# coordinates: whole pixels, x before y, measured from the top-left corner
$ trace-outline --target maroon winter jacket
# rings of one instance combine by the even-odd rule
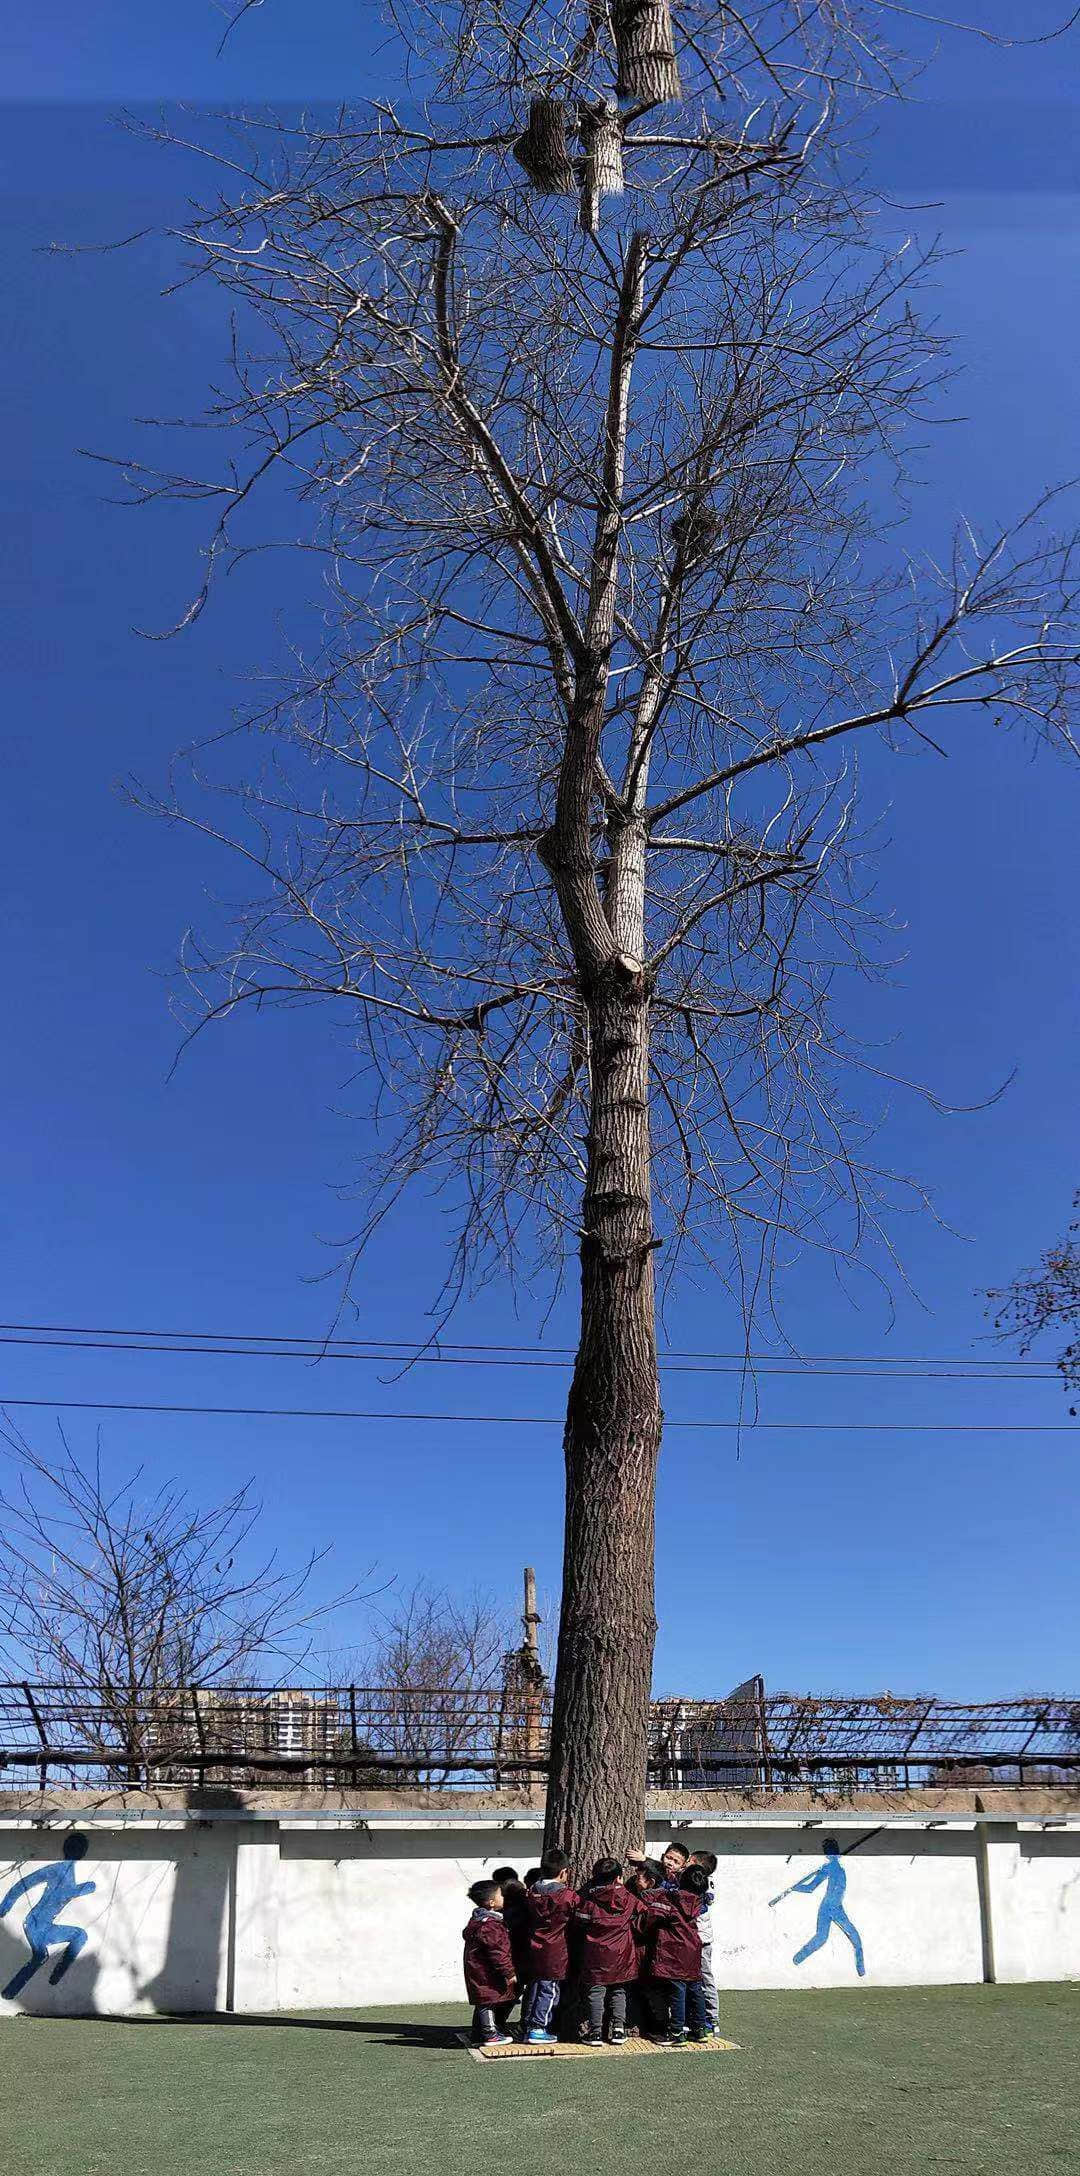
[[[678,1890],[670,1893],[650,1896],[641,1907],[647,1927],[652,1933],[650,1969],[653,1976],[660,1981],[696,1982],[701,1977],[702,1940],[695,1924],[704,1906],[702,1898],[688,1891]]]
[[[581,1900],[572,1888],[559,1884],[541,1884],[528,1891],[525,1909],[525,1922],[528,1932],[527,1955],[527,1976],[532,1980],[564,1981],[569,1975],[568,1938],[569,1923]]]
[[[464,1929],[464,1974],[468,1996],[473,2005],[488,2007],[509,2002],[514,1982],[514,1969],[508,1932],[500,1914],[477,1908]]]
[[[523,1883],[505,1883],[502,1912],[509,1939],[515,1974],[520,1984],[524,1984],[530,1976],[529,1959],[529,1924],[526,1907],[530,1893]]]
[[[584,1987],[625,1985],[637,1978],[638,1964],[634,1938],[635,1922],[639,1912],[639,1900],[620,1883],[589,1887],[582,1898],[574,1915],[574,1927],[580,1932],[581,1977]]]
[[[634,1891],[638,1907],[633,1929],[637,1961],[637,1978],[641,1981],[649,1980],[654,1976],[651,1958],[652,1946],[652,1930],[647,1916],[649,1905],[660,1897],[662,1892],[653,1888],[643,1895],[638,1891]]]

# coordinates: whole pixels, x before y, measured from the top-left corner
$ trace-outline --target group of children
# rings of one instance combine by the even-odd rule
[[[521,1880],[513,1867],[503,1867],[467,1891],[475,1909],[463,1932],[466,1989],[473,2006],[473,2039],[478,2045],[508,2045],[510,2014],[520,1997],[522,2038],[531,2045],[555,2042],[557,2013],[578,2010],[582,2034],[594,2045],[622,2042],[630,2029],[679,2046],[718,2033],[718,2003],[711,1962],[714,1855],[670,1842],[659,1862],[635,1853],[623,1865],[615,1858],[601,1858],[580,1894],[572,1886],[566,1853],[554,1848]]]

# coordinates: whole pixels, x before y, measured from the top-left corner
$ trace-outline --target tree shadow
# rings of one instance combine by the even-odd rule
[[[175,1837],[175,1869],[165,1949],[159,1970],[142,1984],[138,1993],[162,2013],[211,2014],[213,2003],[232,1998],[226,1990],[233,1937],[235,1858],[238,1827],[213,1823],[214,1812],[244,1806],[243,1794],[230,1787],[212,1785],[187,1789],[184,1803],[193,1815],[205,1814],[205,1823],[195,1822]]]
[[[161,2011],[124,2016],[110,2015],[97,2018],[96,2023],[136,2028],[203,2025],[233,2029],[259,2028],[264,2029],[332,2032],[365,2036],[386,2044],[430,2050],[460,2048],[460,2035],[467,2023],[439,2025],[396,2019],[381,2020],[328,2017],[277,2012]]]

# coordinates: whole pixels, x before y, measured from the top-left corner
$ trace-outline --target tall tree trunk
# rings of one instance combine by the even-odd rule
[[[591,1073],[590,1123],[581,1240],[581,1334],[565,1428],[566,1504],[563,1583],[552,1731],[545,1842],[563,1844],[579,1876],[596,1857],[640,1846],[643,1836],[647,1720],[656,1624],[654,1604],[654,1498],[662,1422],[656,1346],[648,1102],[649,990],[634,962],[621,955],[610,962],[586,997]]]

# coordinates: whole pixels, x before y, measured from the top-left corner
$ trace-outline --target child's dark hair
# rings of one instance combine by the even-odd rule
[[[659,1885],[664,1878],[664,1871],[661,1863],[653,1859],[646,1859],[635,1862],[633,1870],[647,1879],[655,1887]]]
[[[548,1879],[556,1877],[568,1869],[569,1861],[566,1853],[560,1847],[554,1847],[544,1852],[541,1862],[540,1871],[542,1878]]]
[[[665,1853],[673,1852],[682,1858],[684,1862],[688,1862],[691,1855],[687,1847],[673,1838],[665,1847]]]
[[[531,1889],[544,1877],[542,1865],[528,1869],[524,1877],[524,1885],[525,1889]]]
[[[493,1898],[500,1892],[500,1882],[495,1879],[477,1880],[471,1885],[467,1892],[469,1898],[477,1908],[484,1909],[491,1908]]]
[[[706,1869],[701,1865],[689,1864],[680,1877],[679,1888],[700,1897],[704,1896],[709,1886],[709,1878]]]
[[[594,1864],[591,1878],[593,1885],[599,1886],[611,1884],[621,1877],[622,1870],[621,1861],[609,1856],[600,1858]]]
[[[507,1882],[518,1883],[520,1879],[517,1869],[508,1865],[497,1868],[493,1872],[491,1879],[501,1887]]]
[[[701,1851],[694,1854],[695,1863],[702,1867],[709,1876],[715,1873],[718,1863],[717,1855],[710,1851]]]

